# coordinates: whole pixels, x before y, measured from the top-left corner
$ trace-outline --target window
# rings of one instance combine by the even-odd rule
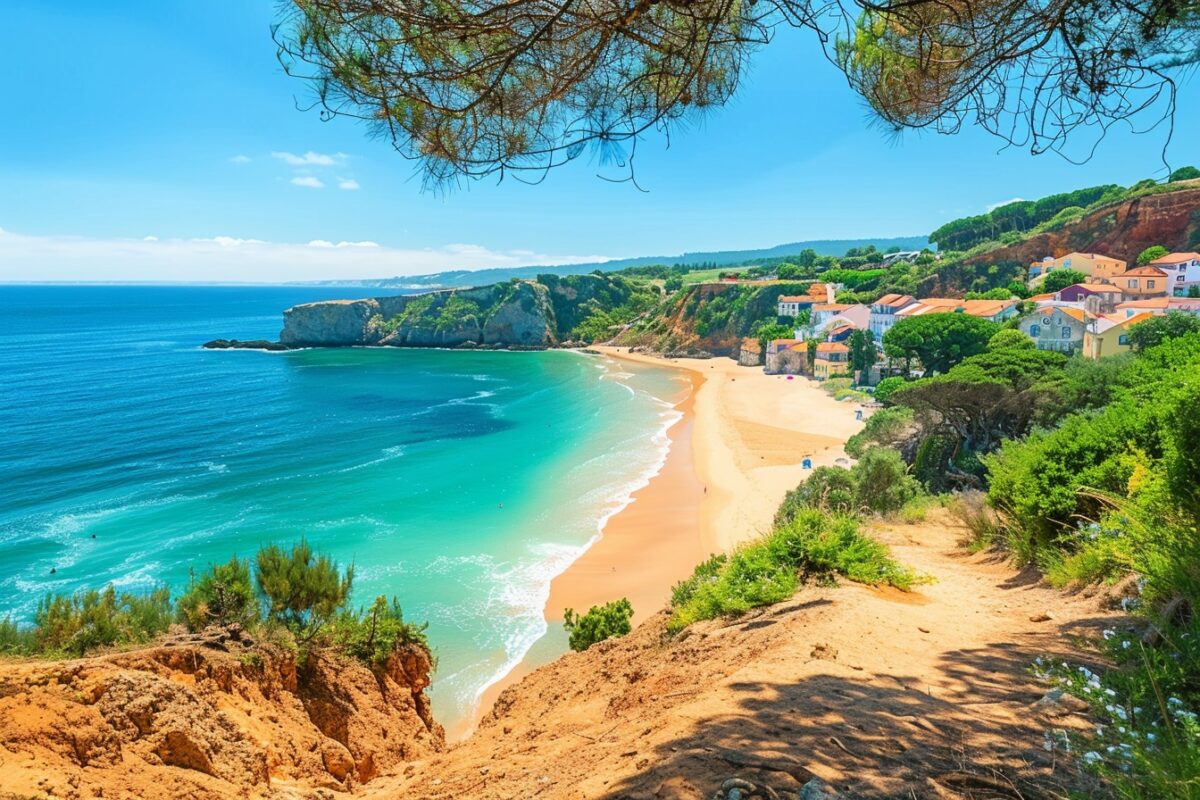
[[[1127,334],[1121,334],[1119,337],[1119,344],[1123,346],[1129,344],[1129,338]]]
[[[1134,278],[1128,280],[1128,288],[1138,288],[1138,279]]]
[[[1064,326],[1061,329],[1061,339],[1071,339],[1071,331],[1070,327]]]
[[[1031,324],[1029,331],[1029,335],[1032,337],[1039,337],[1041,333],[1041,326],[1037,324]]]
[[[1051,318],[1049,317],[1044,317],[1042,321],[1042,323],[1046,325],[1050,325],[1051,323]]]
[[[1148,279],[1146,286],[1146,288],[1151,289],[1155,288],[1155,280],[1153,279]]]

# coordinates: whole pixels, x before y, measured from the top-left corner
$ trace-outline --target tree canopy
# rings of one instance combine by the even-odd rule
[[[579,156],[591,144],[603,159],[630,165],[638,136],[654,127],[669,133],[675,125],[726,103],[736,91],[748,58],[782,24],[812,29],[828,55],[883,122],[897,129],[914,128],[953,133],[969,122],[1033,152],[1064,151],[1069,137],[1084,128],[1101,136],[1112,124],[1150,113],[1152,122],[1174,116],[1173,70],[1195,60],[1200,38],[1194,2],[1123,0],[836,0],[832,4],[810,0],[644,0],[620,1],[531,0],[484,4],[461,0],[291,0],[273,32],[286,72],[310,81],[321,115],[360,118],[404,155],[417,160],[433,182],[526,170],[543,171]]]
[[[1155,346],[1169,339],[1181,337],[1187,334],[1200,332],[1200,319],[1193,315],[1176,311],[1172,311],[1163,316],[1156,316],[1131,326],[1128,333],[1130,346],[1136,351],[1142,351]]]
[[[965,358],[982,353],[986,350],[989,340],[1001,329],[997,323],[962,313],[931,313],[900,320],[885,333],[883,339],[884,351],[889,357],[919,362],[927,373],[944,373]]]
[[[1054,270],[1047,274],[1040,288],[1044,293],[1056,293],[1072,285],[1087,282],[1088,276],[1080,271],[1072,269]]]

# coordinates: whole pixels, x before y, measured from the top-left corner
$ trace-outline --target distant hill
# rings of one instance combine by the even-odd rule
[[[888,238],[800,241],[757,250],[690,252],[675,256],[648,256],[572,265],[548,265],[472,270],[458,270],[414,276],[401,276],[377,279],[312,281],[303,285],[354,286],[383,289],[428,289],[486,285],[516,278],[532,278],[539,274],[554,274],[562,276],[591,273],[596,270],[611,272],[631,267],[661,264],[706,264],[719,267],[740,265],[756,259],[777,258],[797,254],[806,249],[812,249],[819,255],[843,255],[847,250],[872,245],[883,251],[894,247],[904,250],[917,250],[930,245],[926,236]]]

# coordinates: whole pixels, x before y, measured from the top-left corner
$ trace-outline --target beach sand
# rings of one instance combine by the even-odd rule
[[[671,586],[691,574],[695,566],[714,552],[726,552],[769,531],[778,503],[808,474],[801,462],[809,457],[814,467],[832,464],[845,457],[843,443],[863,425],[855,419],[856,403],[835,401],[812,380],[766,375],[760,367],[740,367],[731,358],[671,359],[629,352],[626,348],[596,347],[607,357],[687,371],[693,379],[693,391],[676,406],[685,416],[668,431],[672,446],[663,469],[633,496],[632,503],[608,521],[599,539],[553,583],[545,612],[549,626],[561,627],[565,607],[579,611],[627,596],[635,611],[634,624],[660,610],[669,600]],[[519,681],[534,665],[525,664],[486,690],[479,705],[480,716],[488,711],[503,690]],[[474,725],[450,732],[452,739],[466,738]]]

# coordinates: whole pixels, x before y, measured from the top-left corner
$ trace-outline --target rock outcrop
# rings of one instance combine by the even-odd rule
[[[557,344],[555,315],[547,287],[537,282],[515,282],[472,289],[356,300],[337,300],[303,304],[285,310],[280,342],[287,347],[360,346],[364,345],[430,347],[490,346],[540,348]]]
[[[385,668],[377,670],[328,654],[313,654],[301,665],[291,651],[271,645],[243,646],[236,636],[182,637],[157,647],[131,653],[62,662],[30,662],[4,665],[0,678],[0,796],[105,797],[174,798],[311,796],[314,789],[350,790],[409,761],[444,750],[444,733],[432,717],[426,692],[431,666],[427,652],[413,646],[394,653]]]

